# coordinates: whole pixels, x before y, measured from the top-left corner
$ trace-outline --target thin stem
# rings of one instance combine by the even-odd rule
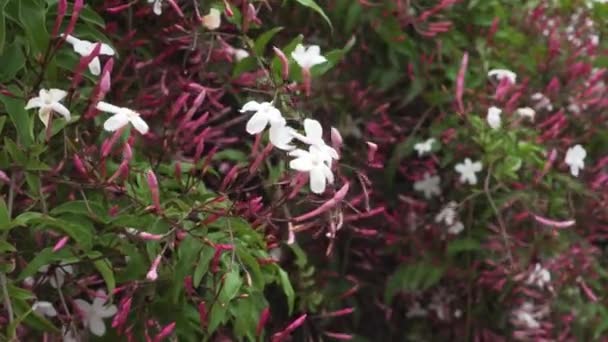
[[[9,321],[11,323],[13,322],[14,318],[13,310],[8,291],[6,275],[5,276],[4,272],[0,272],[0,285],[2,289],[4,301],[4,304],[7,310]]]
[[[487,175],[484,182],[484,191],[493,210],[494,211],[498,221],[502,238],[507,252],[507,257],[509,261],[512,268],[514,265],[513,257],[511,251],[511,247],[509,241],[509,237],[506,230],[506,225],[491,195],[489,184],[491,175],[492,167],[490,166],[488,170]]]

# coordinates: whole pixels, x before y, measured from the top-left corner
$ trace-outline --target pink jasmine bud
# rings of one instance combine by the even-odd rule
[[[111,71],[113,67],[113,63],[114,63],[112,58],[110,58],[105,64],[102,73],[101,79],[99,85],[100,91],[104,96],[105,98],[105,94],[110,90],[111,86]]]
[[[268,144],[264,149],[256,158],[252,164],[249,170],[249,171],[252,175],[259,167],[264,159],[265,158],[269,155],[273,147],[273,145],[272,144]]]
[[[184,288],[186,292],[189,296],[194,296],[195,294],[195,292],[193,284],[193,279],[191,275],[189,275],[184,278]]]
[[[223,0],[224,2],[225,11],[225,15],[228,17],[233,17],[234,13],[230,5],[227,0]]]
[[[101,154],[102,158],[106,158],[111,152],[113,146],[122,134],[123,133],[126,126],[124,127],[119,129],[109,138],[104,141],[101,148]]]
[[[159,188],[157,179],[153,171],[149,169],[146,173],[146,177],[151,194],[153,204],[156,210],[156,211],[160,213],[162,211],[160,201]]]
[[[87,174],[88,174],[83,162],[77,154],[74,154],[73,157],[73,164],[76,170],[83,176],[87,176]]]
[[[171,335],[177,323],[173,322],[164,327],[160,332],[154,339],[154,342],[159,342],[170,335]]]
[[[353,339],[353,335],[344,333],[338,333],[326,331],[323,334],[331,338],[336,340],[340,340],[344,341],[351,340]]]
[[[282,76],[283,80],[287,79],[289,75],[289,63],[288,59],[284,53],[278,48],[275,46],[273,46],[273,50],[277,57],[278,57],[281,64]]]
[[[158,278],[157,269],[160,263],[161,259],[161,255],[158,255],[154,260],[145,278],[151,281],[155,281]]]
[[[312,218],[321,214],[333,208],[337,205],[343,200],[349,189],[349,183],[345,183],[340,190],[335,193],[334,197],[324,203],[319,207],[309,212],[294,218],[294,222],[300,222]]]
[[[371,142],[367,141],[369,142],[366,142],[368,146],[368,153],[367,155],[368,163],[372,163],[374,161],[376,152],[377,152],[378,147],[375,143]]]
[[[499,17],[495,17],[493,20],[487,35],[487,42],[490,43],[492,42],[495,35],[499,27],[500,19]]]
[[[270,311],[269,307],[267,307],[262,310],[256,329],[256,336],[260,336],[262,331],[270,316]]]
[[[303,314],[303,315],[299,317],[295,320],[285,329],[273,335],[272,340],[272,342],[277,342],[281,341],[288,335],[303,324],[307,318],[307,314]]]
[[[341,135],[339,131],[335,127],[331,127],[331,136],[330,134],[331,139],[332,147],[337,150],[341,149],[343,142],[343,140]]]
[[[234,165],[229,171],[224,178],[220,186],[220,191],[225,191],[229,184],[237,178],[239,169],[239,165]]]
[[[181,164],[180,162],[176,162],[176,163],[174,166],[174,176],[179,184],[180,182],[181,184],[181,175],[182,171]]]
[[[107,181],[107,183],[112,183],[121,177],[127,177],[129,173],[129,167],[128,162],[122,161],[124,162],[121,162],[118,168],[115,172]]]
[[[198,306],[199,316],[201,327],[203,327],[203,328],[207,326],[208,318],[208,313],[205,302],[203,300]]]
[[[120,209],[118,205],[113,205],[115,206],[110,207],[108,211],[108,215],[111,217],[113,217],[117,215]]]
[[[554,220],[537,215],[532,214],[534,215],[533,216],[537,222],[541,223],[541,224],[557,228],[567,228],[574,225],[576,222],[575,220],[559,221]]]
[[[183,11],[182,13],[181,9],[174,0],[167,0],[167,1],[173,9],[178,15],[179,17],[183,18],[184,16]]]
[[[118,328],[122,327],[126,323],[131,306],[133,297],[129,296],[125,296],[121,301],[119,307],[118,312],[114,318],[111,326],[114,328]]]
[[[132,151],[131,147],[129,143],[126,143],[123,147],[123,153],[122,155],[123,161],[129,162],[132,158]]]
[[[302,71],[303,84],[304,86],[305,94],[308,98],[311,94],[311,74],[309,69],[307,68],[303,68]]]
[[[323,314],[321,316],[325,318],[332,317],[338,317],[351,314],[353,311],[354,313],[354,308],[347,308]]]
[[[70,21],[65,31],[64,32],[65,36],[70,35],[73,31],[77,21],[79,17],[80,12],[84,6],[83,0],[76,0],[74,1],[73,10],[71,16]]]
[[[86,70],[93,59],[99,56],[101,48],[101,43],[97,42],[94,47],[90,54],[81,58],[74,72],[74,76],[73,76],[70,88],[73,89],[77,89],[79,84],[82,80],[84,71]]]
[[[53,37],[57,36],[60,27],[67,10],[67,0],[59,0],[58,2],[57,15],[52,32],[51,36]]]
[[[219,270],[219,263],[221,255],[224,251],[231,250],[234,248],[232,245],[226,244],[218,244],[215,246],[215,250],[214,255],[211,262],[211,271],[216,274]]]
[[[52,250],[54,252],[56,252],[63,248],[67,243],[69,241],[69,237],[67,236],[65,236],[59,240],[55,245]]]
[[[458,108],[459,113],[461,116],[464,115],[464,107],[462,99],[464,91],[465,76],[468,64],[468,54],[469,53],[465,52],[462,59],[461,64],[459,71],[457,75],[456,84],[456,100]]]

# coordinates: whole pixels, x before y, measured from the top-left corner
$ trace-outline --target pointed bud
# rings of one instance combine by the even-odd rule
[[[269,307],[265,307],[267,308],[264,308],[260,315],[260,316],[256,329],[256,336],[260,336],[262,331],[268,320],[270,316],[270,311]]]
[[[155,281],[158,277],[157,269],[160,263],[161,259],[161,255],[158,255],[154,260],[145,278],[151,281]]]
[[[56,252],[63,248],[66,245],[69,240],[69,236],[65,236],[59,240],[55,245],[52,250],[54,252]]]
[[[199,317],[201,327],[206,327],[208,322],[208,313],[205,302],[203,301],[198,305]]]
[[[146,173],[146,177],[147,181],[151,194],[153,204],[156,210],[156,211],[160,213],[162,211],[160,201],[159,187],[157,179],[153,171],[149,169]]]
[[[161,341],[172,334],[174,329],[175,329],[176,323],[177,322],[172,322],[164,327],[160,332],[154,339],[154,342],[159,342]]]
[[[330,134],[332,147],[338,151],[342,148],[343,141],[342,137],[339,131],[335,127],[331,127],[331,136]]]
[[[273,46],[273,50],[277,57],[278,57],[281,64],[282,77],[284,81],[285,80],[288,79],[289,73],[289,61],[285,54],[284,54],[282,50],[281,50],[275,46]]]
[[[58,3],[56,20],[55,21],[51,36],[55,37],[58,35],[60,27],[67,10],[67,0],[59,0]]]

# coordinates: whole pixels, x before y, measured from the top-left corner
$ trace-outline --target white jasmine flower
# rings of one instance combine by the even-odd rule
[[[249,101],[241,108],[240,112],[255,111],[254,115],[247,121],[246,129],[249,134],[257,134],[261,132],[270,124],[269,135],[269,139],[274,146],[280,149],[287,150],[291,150],[296,147],[290,144],[293,139],[293,128],[286,125],[286,121],[279,110],[270,102],[265,102],[259,103],[255,101]]]
[[[74,336],[73,331],[68,327],[70,326],[63,326],[62,329],[62,334],[63,338],[62,341],[65,342],[79,342],[79,339],[78,339]]]
[[[586,152],[584,148],[579,144],[578,144],[568,149],[566,154],[565,161],[566,164],[569,165],[571,174],[575,177],[578,177],[580,169],[584,169],[584,160],[586,157]]]
[[[463,183],[468,183],[472,185],[477,184],[477,180],[476,173],[482,171],[482,164],[480,161],[472,162],[469,158],[465,158],[464,163],[460,163],[455,166],[455,170],[460,174],[460,181]]]
[[[414,190],[419,192],[423,192],[426,199],[430,199],[434,195],[440,195],[441,191],[439,186],[440,182],[440,178],[438,175],[432,176],[425,172],[423,180],[417,181],[414,184]]]
[[[526,281],[526,284],[531,285],[535,285],[540,288],[544,288],[547,283],[548,285],[551,281],[551,275],[549,271],[541,266],[542,265],[536,262],[534,270],[530,274]]]
[[[553,107],[550,99],[543,94],[539,92],[532,94],[530,98],[534,101],[538,101],[534,107],[536,110],[543,109],[547,109],[548,111],[552,111]]]
[[[414,145],[414,149],[418,152],[418,156],[420,157],[429,152],[432,150],[432,146],[436,140],[434,138],[430,138],[423,142],[417,143]]]
[[[296,62],[302,69],[309,69],[316,65],[324,63],[328,60],[320,54],[320,47],[317,45],[312,45],[305,48],[302,44],[298,44],[295,49],[291,54],[292,57]]]
[[[86,40],[82,40],[70,35],[66,35],[66,41],[73,46],[74,51],[84,57],[90,55],[93,51],[97,43],[94,43]],[[101,66],[100,61],[98,55],[90,62],[88,66],[91,73],[96,76],[101,73]],[[105,55],[112,56],[116,53],[110,46],[102,42],[101,45],[99,55]]]
[[[522,108],[518,108],[516,111],[517,114],[521,117],[526,117],[530,119],[532,121],[534,121],[536,112],[535,111],[535,110],[529,107],[524,107]]]
[[[246,50],[242,49],[233,49],[232,52],[233,56],[235,57],[236,61],[240,61],[248,57],[249,57],[250,54]]]
[[[104,336],[106,329],[103,319],[111,317],[115,315],[117,311],[117,307],[114,305],[106,305],[107,297],[104,291],[102,290],[97,292],[92,304],[82,299],[76,299],[74,301],[82,316],[84,325],[96,336]]]
[[[302,135],[295,131],[292,133],[294,137],[303,142],[307,144],[312,145],[319,149],[325,156],[329,157],[328,162],[331,162],[331,159],[339,159],[339,156],[336,150],[326,144],[322,137],[323,131],[321,124],[316,120],[308,118],[304,120],[304,125],[305,135]]]
[[[162,0],[148,0],[148,3],[154,3],[153,6],[153,12],[157,15],[161,15],[162,13]]]
[[[101,111],[115,114],[104,122],[104,128],[106,131],[113,132],[123,127],[129,123],[131,123],[135,129],[143,135],[144,135],[148,132],[149,128],[146,122],[141,117],[139,113],[128,108],[115,106],[106,102],[101,101],[97,103],[96,108]]]
[[[457,209],[457,204],[455,201],[451,201],[437,214],[435,218],[435,222],[438,223],[445,222],[446,225],[453,225],[455,222],[457,216],[456,207]]]
[[[526,302],[522,304],[523,305],[512,312],[513,318],[513,323],[518,326],[522,326],[528,329],[536,329],[540,328],[540,324],[536,318],[537,314],[533,313],[535,309],[533,304],[529,302]]]
[[[204,27],[210,30],[215,30],[219,28],[221,24],[221,13],[218,9],[214,8],[211,8],[208,14],[202,17],[202,23]]]
[[[294,138],[293,133],[295,130],[289,126],[285,125],[271,125],[269,131],[269,139],[272,144],[279,149],[289,151],[295,149],[295,145],[290,145]]]
[[[66,274],[73,274],[75,269],[70,265],[62,264],[54,268],[54,273],[48,276],[48,280],[50,284],[53,288],[57,288],[62,286],[65,280]],[[49,265],[45,265],[39,268],[39,272],[43,273],[47,273],[49,269]],[[46,282],[47,278],[45,277],[41,282]]]
[[[513,72],[509,70],[505,69],[493,69],[488,72],[488,77],[493,78],[491,77],[495,77],[498,81],[500,81],[504,78],[506,78],[513,84],[517,83],[516,82],[517,75]]]
[[[57,312],[52,304],[52,303],[45,301],[38,301],[33,304],[32,309],[33,311],[42,316],[53,317],[57,316]]]
[[[314,145],[310,145],[308,151],[297,149],[289,153],[290,156],[296,157],[296,159],[291,160],[289,165],[291,169],[303,172],[309,172],[309,178],[311,191],[317,194],[321,194],[325,191],[326,183],[332,184],[334,180],[334,176],[330,168],[331,156],[328,155]]]
[[[59,101],[63,100],[68,93],[64,90],[52,88],[53,89],[40,89],[39,92],[38,97],[31,98],[27,103],[25,107],[26,111],[33,108],[39,108],[38,114],[40,119],[47,128],[49,122],[51,113],[55,112],[63,116],[68,122],[71,118],[70,111],[62,104]]]
[[[462,222],[460,221],[457,222],[453,224],[454,225],[449,226],[447,230],[449,234],[456,235],[460,234],[464,229],[464,226]]]
[[[501,124],[501,116],[502,110],[494,106],[493,106],[488,109],[487,114],[487,121],[489,125],[492,129],[496,129],[500,128]]]

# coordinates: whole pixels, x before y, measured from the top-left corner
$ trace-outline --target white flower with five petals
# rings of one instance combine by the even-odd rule
[[[529,275],[525,283],[529,285],[534,285],[542,289],[545,285],[550,284],[551,280],[551,276],[550,272],[539,263],[536,263],[533,271]]]
[[[416,181],[414,184],[414,190],[424,193],[425,198],[430,199],[434,195],[440,195],[441,191],[439,186],[440,182],[440,178],[438,175],[432,176],[428,173],[424,173],[424,180]]]
[[[32,309],[33,311],[42,316],[53,317],[57,316],[57,312],[52,303],[45,301],[38,301],[33,304]]]
[[[97,44],[86,40],[82,40],[68,34],[65,38],[68,43],[72,45],[75,52],[84,57],[88,56],[92,53],[95,48]],[[101,73],[101,64],[98,56],[91,60],[88,66],[91,73],[96,76]],[[101,45],[99,55],[104,55],[113,56],[115,52],[112,47],[102,42]]]
[[[146,122],[141,117],[139,113],[128,108],[115,106],[106,102],[101,101],[97,103],[96,108],[101,111],[115,114],[104,122],[104,128],[106,131],[113,132],[123,127],[129,123],[131,123],[135,129],[143,135],[144,135],[148,132],[149,128]]]
[[[529,107],[528,107],[517,108],[516,112],[520,117],[524,117],[528,118],[532,121],[534,121],[535,115],[536,114],[535,110]]]
[[[512,84],[515,84],[516,82],[517,75],[513,72],[507,69],[493,69],[488,72],[488,77],[493,78],[491,77],[495,77],[498,81],[500,81],[505,78],[509,80]]]
[[[107,297],[103,290],[99,290],[94,298],[92,304],[82,299],[76,299],[74,301],[82,316],[84,325],[96,336],[104,336],[106,329],[103,319],[111,317],[115,315],[117,311],[117,307],[114,305],[106,305]]]
[[[580,169],[584,169],[584,160],[586,157],[586,150],[579,144],[578,144],[568,149],[566,155],[565,159],[565,163],[570,167],[570,172],[574,177],[578,177]]]
[[[203,26],[210,30],[215,30],[220,27],[221,23],[221,13],[218,9],[214,8],[211,8],[208,14],[202,17],[202,22]]]
[[[55,112],[63,116],[68,121],[71,119],[70,112],[60,101],[64,99],[67,94],[64,90],[52,88],[53,89],[40,89],[38,97],[31,98],[26,104],[25,109],[27,110],[35,108],[39,108],[39,118],[47,128],[49,122],[51,113]]]
[[[317,45],[312,45],[305,48],[302,44],[298,44],[295,49],[291,54],[292,57],[296,62],[302,69],[309,69],[316,65],[324,63],[328,60],[320,54],[320,47]]]
[[[293,139],[293,134],[294,130],[290,127],[286,125],[286,121],[279,110],[270,102],[265,102],[259,103],[255,101],[249,101],[241,108],[240,112],[255,111],[254,115],[249,120],[246,125],[246,129],[249,134],[257,134],[261,132],[270,124],[269,135],[270,142],[277,148],[285,150],[291,150],[296,147],[289,145]]]
[[[53,274],[48,276],[48,280],[50,284],[53,288],[57,288],[62,286],[65,280],[66,275],[70,274],[70,275],[74,273],[74,268],[70,265],[66,265],[62,264],[55,267]],[[39,268],[38,272],[45,273],[49,272],[49,265],[45,265]],[[42,279],[42,282],[46,282],[47,278],[46,277]]]
[[[153,12],[157,15],[161,15],[162,13],[162,0],[148,0],[148,3],[154,3],[153,6]]]
[[[463,183],[468,183],[472,185],[477,184],[477,178],[476,173],[482,171],[482,163],[479,161],[473,162],[467,157],[464,162],[465,163],[460,163],[455,166],[455,170],[460,174],[460,181]]]
[[[339,159],[339,156],[336,150],[326,144],[322,137],[323,131],[321,124],[316,120],[308,118],[304,120],[304,125],[305,135],[300,134],[294,131],[292,134],[295,138],[307,144],[314,146],[320,150],[324,156],[330,158],[325,162],[331,162],[331,159]]]
[[[334,176],[331,170],[331,157],[314,145],[310,145],[308,151],[300,149],[295,150],[290,152],[289,155],[297,158],[290,161],[289,165],[291,169],[303,172],[308,172],[309,174],[310,187],[312,192],[317,194],[321,194],[325,191],[326,183],[332,184],[334,181]]]
[[[423,142],[417,143],[414,145],[414,149],[418,152],[418,156],[420,157],[429,152],[432,150],[432,146],[435,142],[436,141],[434,138],[430,138]]]
[[[492,129],[496,129],[500,128],[501,124],[501,116],[502,110],[494,106],[493,106],[488,109],[487,114],[487,121],[489,125]]]
[[[454,224],[455,220],[456,220],[457,214],[456,210],[458,205],[455,201],[451,201],[436,215],[435,220],[435,222],[438,223],[444,222],[445,224],[450,225]]]

